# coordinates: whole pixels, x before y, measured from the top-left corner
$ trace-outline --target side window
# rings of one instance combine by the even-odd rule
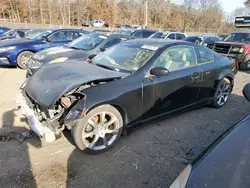
[[[142,34],[142,38],[147,38],[154,33],[150,31],[143,31]]]
[[[142,38],[142,32],[141,31],[137,31],[132,35],[136,37]]]
[[[211,42],[211,38],[209,37],[205,38],[206,39],[202,42],[205,43],[210,43]]]
[[[215,42],[221,41],[221,39],[217,37],[213,37],[212,39],[214,43]]]
[[[116,39],[112,39],[105,44],[104,44],[103,48],[109,48],[115,45],[116,44],[120,43],[122,40],[118,38],[114,38]]]
[[[180,40],[184,39],[183,35],[178,33],[176,35],[176,39],[179,40]]]
[[[178,46],[172,47],[163,52],[160,57],[156,60],[153,66],[154,67],[164,67],[168,69],[170,71],[174,71],[180,69],[186,68],[197,64],[196,54],[194,48],[189,46],[184,45],[180,45]]]
[[[69,31],[58,31],[53,34],[49,36],[49,40],[54,41],[65,41],[69,40]]]
[[[85,34],[78,31],[70,31],[70,35],[69,38],[70,40],[74,40],[84,35]]]
[[[166,38],[171,39],[175,39],[175,34],[173,33],[171,34]]]
[[[205,49],[199,48],[197,50],[198,63],[200,64],[203,63],[214,62],[214,57],[212,53]]]
[[[187,37],[183,34],[181,34],[183,39],[185,39]]]

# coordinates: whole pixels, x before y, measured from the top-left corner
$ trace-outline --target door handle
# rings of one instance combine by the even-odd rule
[[[196,73],[193,73],[191,77],[194,79],[196,79],[200,78],[200,74],[198,72],[194,72]]]

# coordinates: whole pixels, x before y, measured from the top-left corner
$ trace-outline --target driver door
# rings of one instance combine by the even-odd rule
[[[70,39],[69,31],[68,30],[64,30],[62,31],[57,31],[49,36],[49,40],[51,41],[51,47],[59,46],[63,46],[63,45],[68,43],[72,41],[72,39]]]
[[[149,72],[145,77],[143,85],[143,94],[144,92],[143,105],[144,115],[143,119],[151,118],[152,117],[177,110],[186,107],[195,103],[197,99],[200,90],[201,80],[201,75],[202,71],[197,64],[197,60],[195,51],[194,47],[185,45],[176,45],[178,46],[171,47],[164,51],[161,55],[155,62],[151,68],[158,67],[163,67],[168,69],[169,71],[168,75],[162,76],[152,75],[151,76]]]

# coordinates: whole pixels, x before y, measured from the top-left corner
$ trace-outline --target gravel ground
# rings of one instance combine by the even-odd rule
[[[34,135],[24,141],[18,140],[18,133],[26,133],[28,128],[24,118],[21,117],[20,113],[15,104],[15,97],[18,91],[18,87],[24,82],[25,72],[18,69],[14,69],[0,68],[0,75],[1,79],[0,88],[0,136],[9,135],[11,139],[4,142],[5,137],[0,137],[0,183],[1,187],[52,187],[107,187],[111,188],[115,187],[124,188],[122,187],[153,188],[168,187],[184,167],[187,162],[186,154],[192,147],[205,147],[212,143],[219,135],[250,112],[250,105],[242,95],[242,89],[245,84],[250,82],[250,77],[249,73],[239,72],[236,77],[234,90],[229,101],[226,106],[221,109],[215,109],[208,107],[201,108],[167,119],[134,128],[129,136],[123,137],[113,149],[103,154],[93,156],[84,154],[80,152],[67,140],[68,136],[68,132],[65,133],[66,136],[52,143],[42,147],[38,138]]]

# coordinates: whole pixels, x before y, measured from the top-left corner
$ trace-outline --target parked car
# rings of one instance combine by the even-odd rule
[[[0,36],[10,30],[10,28],[4,27],[0,27]]]
[[[5,40],[17,38],[24,38],[26,34],[27,31],[28,33],[29,29],[12,29],[6,32],[2,35],[0,36],[0,40]]]
[[[147,38],[156,32],[155,30],[143,29],[138,29],[136,30],[128,31],[126,32],[131,33],[129,34],[138,38]]]
[[[202,187],[211,188],[224,188],[229,187],[246,188],[250,188],[250,178],[249,180],[250,172],[250,164],[249,162],[250,158],[249,154],[250,150],[249,145],[250,119],[250,115],[249,115],[230,128],[225,132],[204,151],[190,164],[183,171],[170,187],[171,188],[198,188]],[[250,101],[250,84],[248,84],[243,88],[243,93],[247,100]]]
[[[132,29],[132,26],[131,26],[127,24],[122,24],[124,25],[120,25],[119,28],[128,29]]]
[[[183,40],[190,42],[196,43],[204,46],[209,47],[212,45],[213,45],[217,42],[222,41],[220,37],[214,36],[189,36],[187,37]]]
[[[169,39],[178,40],[182,40],[186,38],[187,36],[187,34],[179,32],[157,32],[153,33],[150,37],[149,35],[149,38],[158,38]]]
[[[90,25],[93,27],[108,27],[107,24],[105,26],[105,22],[101,20],[94,20],[90,22]]]
[[[135,29],[148,29],[148,27],[147,26],[133,25],[132,24],[132,28]]]
[[[73,40],[81,36],[87,32],[79,29],[55,29],[53,30],[46,30],[41,32],[41,31],[31,33],[26,36],[26,39],[14,39],[0,42],[0,65],[17,66],[21,68],[22,69],[26,69],[27,67],[27,63],[29,59],[34,53],[44,49],[56,46],[61,46],[72,41]]]
[[[106,35],[95,33],[91,33],[83,36],[62,47],[56,47],[48,49],[46,49],[36,53],[30,60],[28,64],[27,73],[27,78],[34,74],[41,66],[54,63],[62,63],[62,62],[75,60],[86,61],[92,54],[92,56],[104,51],[109,48],[123,41],[125,41],[133,38],[130,35],[114,34],[108,36]]]
[[[89,27],[91,25],[89,21],[85,22],[83,22],[82,25],[84,27]]]
[[[65,129],[71,130],[76,146],[81,150],[95,154],[109,150],[119,139],[122,132],[126,133],[126,129],[140,122],[145,122],[164,115],[168,115],[202,105],[210,105],[220,109],[227,101],[233,87],[236,72],[234,61],[202,46],[183,41],[144,39],[136,39],[121,43],[97,55],[88,63],[78,61],[69,63],[56,63],[41,67],[26,83],[17,102],[21,107],[23,114],[27,117],[32,130],[48,142],[52,142]]]

